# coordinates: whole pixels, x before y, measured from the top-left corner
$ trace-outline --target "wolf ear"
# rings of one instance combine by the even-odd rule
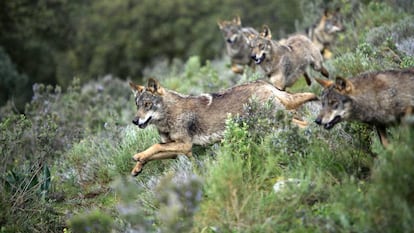
[[[164,90],[161,86],[159,82],[154,78],[149,78],[147,85],[147,90],[154,94],[162,95],[164,94]]]
[[[249,43],[257,37],[258,36],[252,33],[249,34],[248,33],[247,39],[249,44],[251,44]]]
[[[223,29],[224,25],[224,21],[223,21],[219,19],[217,20],[217,24],[219,28],[219,29]]]
[[[240,16],[237,16],[233,19],[234,23],[237,23],[235,24],[241,26],[241,21]]]
[[[336,77],[335,86],[336,89],[341,92],[347,94],[352,92],[354,88],[353,84],[345,78],[341,77]]]
[[[330,80],[318,78],[314,78],[322,87],[327,88],[335,84],[334,83],[332,80]]]
[[[144,86],[134,84],[133,82],[129,82],[129,84],[132,90],[135,95],[139,94],[144,90]]]
[[[330,12],[329,13],[329,9],[328,8],[324,8],[324,13],[322,14],[326,17],[328,17]]]
[[[261,31],[260,36],[270,40],[272,37],[271,32],[268,26],[267,25],[263,25],[262,32]]]

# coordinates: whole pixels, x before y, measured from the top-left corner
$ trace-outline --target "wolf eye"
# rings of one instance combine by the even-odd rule
[[[339,105],[339,103],[338,102],[334,102],[332,103],[332,107],[334,110],[338,109]]]
[[[145,102],[144,104],[144,108],[148,109],[149,108],[153,105],[152,104],[151,102]]]
[[[259,44],[259,48],[263,50],[264,48],[265,50],[265,45],[263,44]]]

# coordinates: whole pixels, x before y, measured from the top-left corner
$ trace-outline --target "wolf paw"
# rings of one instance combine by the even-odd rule
[[[244,70],[245,69],[241,66],[235,65],[234,64],[231,68],[232,71],[237,74],[243,74]]]
[[[137,161],[141,161],[143,157],[143,154],[141,153],[137,153],[139,154],[135,154],[133,157],[133,160],[139,162]]]
[[[137,163],[131,172],[131,175],[135,177],[135,176],[139,175],[142,171],[142,169],[144,165],[144,163],[138,162]]]

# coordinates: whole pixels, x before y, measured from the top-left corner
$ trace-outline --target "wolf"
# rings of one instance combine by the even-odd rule
[[[194,96],[184,95],[162,87],[156,79],[150,78],[146,86],[137,85],[131,82],[130,83],[131,88],[135,94],[135,101],[137,108],[136,116],[132,122],[140,128],[144,128],[150,125],[154,125],[158,131],[161,141],[146,150],[134,155],[133,158],[137,163],[131,173],[134,176],[138,175],[146,163],[153,160],[175,158],[178,154],[182,154],[191,157],[193,145],[209,145],[222,139],[224,133],[226,120],[229,114],[242,116],[243,112],[243,106],[248,103],[249,99],[255,97],[259,102],[273,101],[276,109],[291,110],[295,110],[306,102],[317,99],[316,95],[312,93],[300,93],[292,94],[279,90],[269,83],[263,80],[258,80],[232,87],[221,92]]]
[[[283,44],[280,43],[272,39],[271,31],[268,26],[264,25],[261,33],[257,36],[250,37],[250,45],[252,49],[251,57],[263,70],[270,80],[271,83],[280,90],[284,90],[288,87],[292,86],[297,80],[303,74],[308,85],[311,85],[311,80],[305,69],[310,65],[315,70],[319,72],[326,77],[329,77],[329,73],[323,65],[323,59],[320,52],[306,36],[300,35],[294,35],[286,39]]]
[[[395,70],[388,70],[364,73],[348,79],[340,77],[337,77],[335,81],[331,80],[316,79],[318,83],[324,87],[321,97],[322,108],[315,122],[326,129],[330,129],[339,122],[353,120],[363,122],[375,126],[382,145],[385,147],[389,144],[386,133],[386,127],[400,122],[403,117],[412,112],[414,105],[414,69]]]
[[[343,24],[343,18],[340,12],[340,8],[336,8],[336,10],[332,12],[327,9],[324,9],[324,13],[314,25],[305,29],[305,33],[319,50],[322,53],[324,60],[331,59],[333,55],[331,51],[331,46],[337,38],[338,33],[345,31],[345,27]]]
[[[231,60],[231,68],[234,73],[241,74],[244,72],[244,68],[246,65],[254,68],[254,62],[250,59],[251,50],[248,39],[250,36],[260,34],[254,28],[248,27],[242,27],[240,17],[236,17],[230,21],[217,21],[218,26],[222,33],[226,44],[226,49],[227,53]]]

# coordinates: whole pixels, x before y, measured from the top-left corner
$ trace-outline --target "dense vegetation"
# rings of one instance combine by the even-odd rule
[[[135,109],[126,78],[142,83],[142,77],[155,76],[169,89],[192,94],[214,91],[261,77],[262,73],[249,70],[241,77],[230,72],[228,58],[222,54],[223,42],[215,20],[239,14],[246,25],[259,27],[266,22],[280,37],[305,27],[318,18],[323,1],[255,1],[251,3],[240,1],[95,1],[36,1],[17,0],[0,2],[0,96],[3,106],[0,111],[0,232],[412,232],[414,212],[414,129],[406,125],[390,128],[391,146],[384,150],[371,127],[358,123],[341,123],[329,132],[314,124],[303,130],[291,125],[284,112],[273,113],[271,105],[252,102],[246,107],[249,117],[242,119],[228,119],[225,138],[220,143],[207,147],[195,147],[193,161],[181,156],[176,160],[159,161],[148,164],[136,179],[128,175],[134,164],[130,156],[157,142],[159,138],[154,128],[141,130],[131,124]],[[335,58],[325,62],[332,75],[352,76],[360,72],[393,68],[414,67],[414,7],[412,1],[364,2],[360,4],[337,0],[328,6],[342,5],[347,30],[339,36],[334,49]],[[309,122],[314,121],[317,106],[311,104],[301,111]],[[299,82],[291,91],[308,90],[320,94],[320,87],[314,83],[310,88]],[[274,191],[274,183],[292,180],[279,192]]]
[[[24,108],[24,102],[29,100],[32,93],[30,87],[35,83],[57,84],[65,89],[74,77],[78,77],[82,83],[105,75],[109,73],[121,79],[142,77],[143,71],[147,65],[155,64],[161,59],[171,60],[175,58],[186,60],[191,56],[198,56],[203,60],[221,57],[223,45],[221,35],[216,23],[218,19],[226,19],[238,15],[242,16],[245,24],[258,27],[265,23],[270,25],[281,34],[295,32],[295,22],[302,22],[300,1],[264,0],[249,2],[234,0],[219,1],[177,0],[165,1],[155,0],[134,0],[72,1],[58,0],[54,1],[42,0],[35,1],[27,0],[15,0],[0,2],[0,64],[6,72],[13,73],[14,78],[0,78],[0,105],[13,98],[15,104],[21,112]]]

